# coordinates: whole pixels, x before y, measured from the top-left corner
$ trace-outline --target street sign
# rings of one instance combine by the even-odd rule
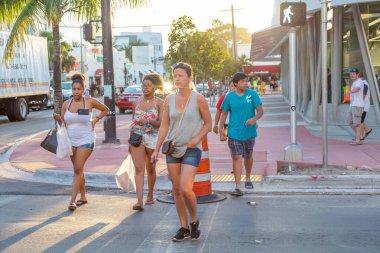
[[[303,26],[306,22],[306,3],[302,2],[282,2],[280,6],[280,24],[283,26],[294,27],[299,26]]]

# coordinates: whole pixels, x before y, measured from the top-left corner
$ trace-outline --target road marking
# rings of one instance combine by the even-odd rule
[[[173,242],[171,238],[179,227],[178,217],[175,211],[176,209],[174,204],[157,224],[135,251],[135,253],[170,253],[203,252],[207,239],[210,233],[213,222],[219,207],[219,203],[208,205],[198,205],[198,209],[201,209],[201,212],[198,211],[200,222],[201,237],[196,241],[187,240],[183,242]]]
[[[171,238],[169,234],[174,232],[176,227],[173,223],[173,216],[175,208],[175,205],[172,205],[168,211],[157,224],[148,235],[135,251],[135,253],[148,253],[165,252],[166,249],[171,242]]]

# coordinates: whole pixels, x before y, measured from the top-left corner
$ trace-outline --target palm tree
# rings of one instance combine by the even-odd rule
[[[0,0],[0,23],[11,29],[10,35],[6,45],[3,62],[6,62],[14,56],[14,49],[16,45],[21,45],[24,41],[24,37],[30,29],[37,31],[40,24],[48,24],[52,28],[54,43],[53,78],[54,80],[54,104],[55,112],[60,114],[62,105],[61,69],[61,49],[59,27],[62,17],[66,14],[72,14],[78,21],[94,19],[100,16],[101,6],[101,0]],[[110,0],[115,11],[121,7],[126,6],[133,8],[144,5],[150,0]]]
[[[149,45],[146,43],[141,41],[143,40],[139,39],[135,42],[130,42],[127,46],[124,42],[123,45],[116,45],[115,48],[119,51],[124,51],[125,55],[125,58],[129,59],[131,63],[132,61],[132,48],[136,46],[144,46]]]
[[[240,58],[239,56],[237,60],[241,66],[250,66],[252,65],[250,59],[244,54],[240,56]]]

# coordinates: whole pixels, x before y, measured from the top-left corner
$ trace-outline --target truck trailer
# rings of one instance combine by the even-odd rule
[[[9,37],[9,32],[0,31],[0,115],[6,115],[10,121],[24,121],[29,113],[29,108],[33,109],[42,107],[51,106],[50,78],[48,62],[48,57],[47,42],[45,38],[33,36],[25,36],[25,42],[19,47],[15,48],[14,58],[4,63],[5,46]]]

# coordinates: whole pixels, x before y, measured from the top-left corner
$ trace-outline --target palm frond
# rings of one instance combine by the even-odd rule
[[[4,55],[2,61],[3,63],[7,63],[11,59],[14,57],[14,51],[16,44],[19,48],[24,42],[25,36],[30,28],[35,31],[38,23],[43,17],[44,7],[39,0],[29,0],[29,1],[22,10],[18,17],[15,21],[11,30],[5,49]]]
[[[132,9],[140,7],[144,7],[148,5],[150,2],[150,0],[111,0],[111,3],[114,10],[117,9],[125,7]]]
[[[17,17],[21,10],[22,10],[29,0],[0,0],[0,24],[4,25],[9,28],[12,23]]]

